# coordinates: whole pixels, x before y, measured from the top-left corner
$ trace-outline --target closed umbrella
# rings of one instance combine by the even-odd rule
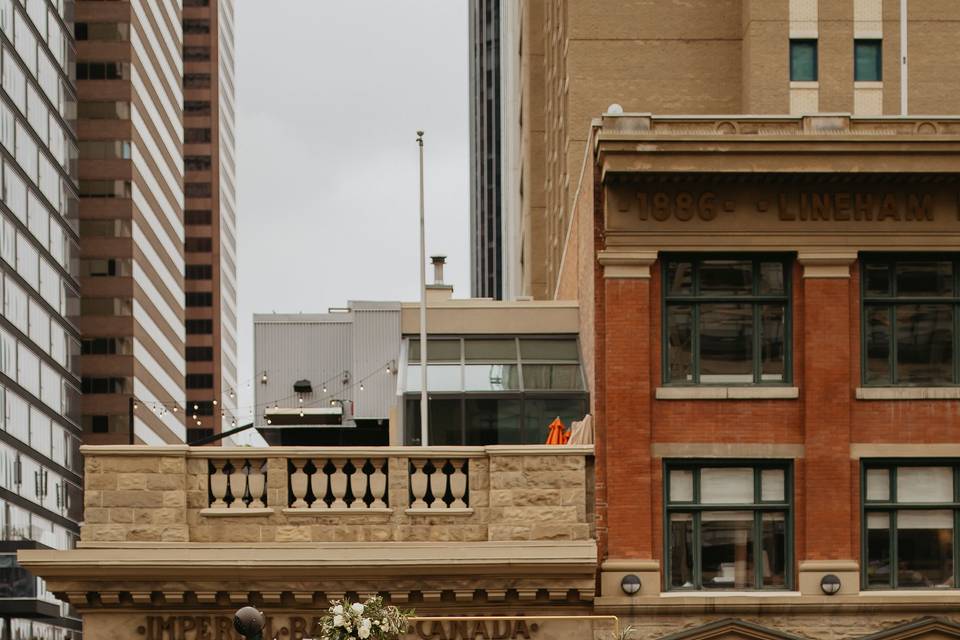
[[[549,434],[545,444],[552,445],[562,445],[566,443],[569,437],[561,420],[557,416],[549,426]]]

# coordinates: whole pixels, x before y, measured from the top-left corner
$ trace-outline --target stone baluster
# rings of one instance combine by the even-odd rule
[[[223,509],[227,508],[227,504],[225,500],[228,482],[228,477],[224,469],[228,460],[210,460],[209,463],[212,468],[209,478],[210,485],[210,489],[213,499],[209,506],[215,509]]]
[[[251,460],[247,478],[248,485],[248,489],[252,499],[248,508],[264,508],[266,505],[265,496],[266,478],[266,460]]]
[[[366,463],[366,459],[353,459],[352,462],[354,469],[354,473],[350,475],[350,485],[353,499],[348,508],[355,509],[366,509],[366,504],[364,501],[368,483],[368,477],[363,469]]]
[[[346,494],[347,486],[347,474],[344,473],[344,469],[347,459],[339,458],[330,460],[336,469],[330,475],[330,488],[334,499],[331,505],[331,509],[344,509],[349,507],[344,499]]]
[[[431,491],[433,495],[433,501],[429,506],[430,509],[446,509],[447,505],[443,500],[447,487],[447,476],[443,470],[445,464],[445,460],[433,460],[434,472],[429,476]]]
[[[324,509],[328,508],[324,499],[327,493],[328,481],[328,476],[324,469],[327,462],[325,459],[317,459],[313,461],[316,470],[310,477],[310,484],[314,499],[310,506],[311,509]]]
[[[451,495],[453,499],[449,508],[458,509],[467,508],[467,504],[464,499],[467,487],[467,479],[466,464],[464,460],[450,460],[453,470],[449,477]]]
[[[426,509],[428,506],[424,499],[427,491],[428,478],[424,471],[427,460],[419,459],[410,461],[413,467],[413,471],[410,475],[410,487],[413,498],[412,504],[410,505],[412,509]]]
[[[371,459],[370,462],[373,466],[373,470],[369,477],[369,483],[372,500],[370,507],[374,509],[386,508],[386,503],[384,499],[386,493],[387,481],[387,476],[383,471],[384,459]]]
[[[305,459],[291,459],[290,461],[294,468],[294,470],[290,477],[290,486],[293,499],[289,506],[296,509],[301,508],[307,508],[307,503],[305,499],[307,493],[308,481],[308,477],[304,470],[304,468],[308,461]]]
[[[247,469],[245,468],[246,462],[244,459],[233,459],[229,461],[233,465],[233,470],[229,477],[229,484],[233,499],[228,508],[235,509],[244,509],[247,505],[243,500],[246,488],[247,480]]]

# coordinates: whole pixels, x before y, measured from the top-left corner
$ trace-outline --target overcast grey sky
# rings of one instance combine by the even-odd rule
[[[425,129],[427,252],[449,255],[446,280],[454,283],[457,296],[468,296],[468,73],[466,0],[284,0],[236,3],[237,96],[239,361],[240,406],[252,404],[252,314],[266,312],[317,312],[344,305],[348,299],[418,299],[418,198],[416,129]]]

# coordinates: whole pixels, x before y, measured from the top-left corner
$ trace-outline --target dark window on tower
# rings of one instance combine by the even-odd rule
[[[186,347],[186,361],[212,361],[213,357],[213,348],[208,346],[201,346]]]
[[[213,322],[209,319],[189,319],[185,321],[185,328],[186,334],[195,335],[211,334],[213,331]]]
[[[207,155],[192,155],[184,157],[184,161],[185,169],[189,171],[202,171],[211,169],[212,163],[211,156]]]
[[[207,198],[211,197],[212,190],[211,188],[211,184],[207,182],[191,182],[185,184],[185,196],[192,198]]]
[[[185,251],[190,252],[208,252],[212,250],[212,239],[204,237],[187,237],[185,240]]]
[[[815,39],[790,39],[790,81],[818,81],[818,54],[817,47],[819,42]]]
[[[185,61],[203,61],[210,60],[210,46],[183,46],[183,57]]]
[[[84,339],[81,343],[81,353],[85,355],[107,355],[117,353],[117,342],[116,338],[93,338],[91,339]]]
[[[189,413],[201,416],[210,416],[214,415],[214,406],[212,402],[208,400],[206,401],[195,400],[193,401],[188,401],[187,405]]]
[[[123,393],[125,378],[113,377],[82,377],[81,382],[81,392],[86,393],[106,394],[113,393]]]
[[[191,389],[206,389],[213,388],[214,382],[212,374],[186,374],[186,388]]]
[[[84,22],[76,22],[74,26],[75,34],[75,40],[79,41],[88,39],[88,24]]]
[[[195,264],[193,265],[186,265],[185,272],[185,278],[188,280],[208,280],[212,278],[212,266],[207,264]]]
[[[190,225],[210,225],[212,219],[211,210],[185,210],[185,224]]]
[[[208,307],[212,306],[212,292],[187,292],[185,295],[185,305],[188,307]]]
[[[206,19],[185,19],[183,22],[183,33],[188,34],[205,34],[210,33],[210,22]]]
[[[109,433],[109,418],[105,415],[95,415],[91,417],[91,433]]]
[[[191,89],[199,89],[210,88],[211,84],[211,75],[208,73],[188,73],[184,75],[183,84],[184,88]]]
[[[78,80],[109,80],[122,79],[125,77],[124,70],[124,63],[120,62],[86,62],[76,64],[76,74]]]
[[[193,115],[209,115],[211,112],[211,103],[208,101],[184,101],[184,110],[186,114]]]
[[[186,128],[184,131],[184,142],[188,144],[195,144],[210,143],[212,139],[211,129],[207,128]]]

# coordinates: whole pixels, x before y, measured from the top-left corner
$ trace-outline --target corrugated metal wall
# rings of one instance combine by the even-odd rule
[[[322,314],[259,314],[254,317],[254,347],[256,422],[262,422],[264,410],[276,403],[282,408],[296,408],[299,404],[292,388],[295,381],[306,378],[311,381],[314,393],[304,397],[304,406],[327,407],[332,398],[353,401],[355,417],[386,419],[395,400],[396,375],[387,372],[387,364],[398,359],[400,336],[400,304],[395,302],[350,302],[350,312]],[[349,372],[349,382],[343,384],[343,371]],[[267,383],[263,384],[260,377],[267,371]],[[358,388],[363,379],[363,392]],[[326,382],[327,392],[322,391]]]
[[[396,401],[396,387],[397,375],[387,371],[387,365],[391,363],[396,371],[400,341],[400,303],[350,302],[354,317],[353,328],[353,353],[354,369],[358,381],[365,378],[363,391],[359,390],[359,385],[354,387],[355,415],[362,418],[387,418],[390,406]]]

